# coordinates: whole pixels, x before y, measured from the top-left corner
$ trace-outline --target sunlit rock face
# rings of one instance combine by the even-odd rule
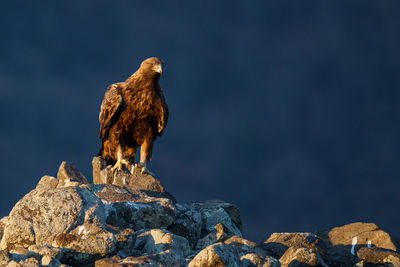
[[[392,237],[373,223],[355,223],[313,233],[274,233],[265,239],[264,233],[260,233],[260,240],[265,240],[258,244],[242,237],[242,223],[239,210],[235,205],[217,200],[212,200],[204,202],[178,203],[173,195],[167,192],[158,179],[147,173],[135,172],[112,172],[111,167],[105,165],[101,158],[96,157],[93,161],[94,184],[90,184],[83,174],[70,163],[62,162],[56,178],[48,175],[42,177],[35,188],[16,203],[9,215],[0,220],[0,266],[23,266],[193,266],[382,266],[398,266],[400,262],[400,254]],[[271,228],[264,232],[273,232]]]

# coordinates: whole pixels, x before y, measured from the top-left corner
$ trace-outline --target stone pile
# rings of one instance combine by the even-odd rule
[[[0,266],[196,266],[400,266],[400,254],[397,250],[397,246],[390,236],[372,223],[355,223],[315,233],[273,233],[264,242],[257,244],[242,237],[242,223],[238,208],[234,205],[218,200],[188,203],[178,203],[171,193],[166,192],[160,182],[149,174],[117,172],[113,173],[101,158],[93,158],[93,184],[89,184],[85,177],[71,164],[64,162],[60,166],[57,177],[46,176],[42,177],[36,187],[15,204],[9,215],[0,220]]]

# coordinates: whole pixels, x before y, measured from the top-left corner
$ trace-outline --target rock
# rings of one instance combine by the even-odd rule
[[[100,198],[104,206],[105,212],[105,222],[120,228],[131,228],[135,230],[159,228],[165,228],[171,225],[175,218],[175,208],[172,201],[166,198],[157,198],[151,197],[140,191],[130,188],[123,188],[113,185],[82,185],[88,190]]]
[[[148,196],[160,198],[169,198],[175,203],[177,202],[174,196],[166,191],[159,181],[151,175],[146,173],[142,175],[140,168],[134,168],[134,171],[131,175],[130,170],[123,171],[119,171],[113,172],[111,165],[107,166],[105,161],[102,157],[98,156],[93,158],[92,162],[93,172],[93,184],[111,184],[119,186],[128,187],[144,192]],[[129,170],[130,169],[134,166],[129,166]]]
[[[131,251],[134,240],[134,233],[132,229],[123,229],[122,231],[117,228],[99,223],[90,224],[86,223],[79,226],[69,233],[64,233],[57,235],[52,245],[56,247],[62,248],[62,254],[61,261],[72,264],[86,264],[102,257],[110,256],[116,254],[118,250],[122,250]]]
[[[200,211],[202,215],[203,221],[203,225],[202,230],[208,232],[212,231],[215,225],[219,223],[223,223],[229,230],[231,232],[241,236],[241,232],[240,229],[242,224],[240,214],[237,207],[229,203],[224,202],[219,200],[211,200],[206,202],[200,206]]]
[[[44,256],[43,256],[40,262],[41,265],[46,266],[53,267],[57,267],[61,265],[61,262],[57,259],[56,258],[52,258],[51,256],[46,255]]]
[[[9,251],[4,250],[0,250],[0,266],[3,266],[7,265],[7,264],[10,260],[10,256],[8,252]]]
[[[4,233],[4,229],[7,221],[8,220],[8,216],[3,217],[0,221],[0,241],[2,238]]]
[[[27,248],[31,245],[36,244],[51,244],[54,239],[57,235],[71,230],[84,221],[88,217],[92,217],[100,214],[104,214],[104,208],[99,198],[89,191],[77,187],[61,188],[52,188],[38,187],[23,197],[14,207],[10,213],[5,224],[4,235],[0,244],[0,249],[11,249],[15,247],[23,247]]]
[[[224,266],[236,266],[240,259],[236,254],[235,256],[233,249],[229,246],[224,246],[223,242],[218,242],[218,243],[208,246],[199,252],[191,261],[187,267],[200,267],[205,266],[203,267]]]
[[[393,250],[396,250],[396,247],[391,238],[390,235],[380,229],[376,224],[372,223],[362,223],[358,222],[335,228],[327,231],[322,231],[317,234],[329,245],[334,246],[340,245],[344,246],[348,245],[351,246],[354,237],[357,237],[357,245],[367,245],[370,240],[371,244],[377,247]]]
[[[43,256],[48,256],[52,258],[59,259],[57,260],[61,259],[62,255],[62,250],[59,248],[54,247],[49,245],[30,245],[27,251],[27,257],[34,257],[39,260],[41,260]]]
[[[175,254],[179,254],[184,258],[191,254],[191,249],[187,240],[183,237],[175,235],[168,231],[164,230],[157,229],[153,229],[146,232],[138,233],[134,247],[136,250],[140,251],[142,255],[145,254],[158,254],[161,252],[169,250]]]
[[[78,187],[50,188],[40,186],[29,193],[16,204],[5,223],[4,236],[0,244],[0,248],[9,249],[16,247],[28,247],[34,244],[40,245],[51,244],[58,235],[68,233],[80,225],[87,223],[106,223],[123,228],[132,228],[136,230],[147,228],[166,228],[173,223],[175,216],[174,206],[171,200],[162,198],[152,198],[140,192],[127,190],[110,185],[106,186],[100,185],[82,185]],[[112,202],[114,201],[127,201],[125,202]]]
[[[256,247],[256,243],[253,242],[245,239],[239,236],[232,236],[223,243],[229,245],[234,246],[238,246],[243,250],[249,251],[254,249]]]
[[[149,174],[145,173],[146,174],[142,174],[140,168],[135,168],[133,174],[130,175],[128,180],[127,181],[128,186],[137,189],[135,190],[140,190],[146,192],[146,193],[150,192],[154,192],[161,193],[166,191],[159,181]]]
[[[71,164],[62,162],[57,177],[43,176],[34,190],[25,195],[14,207],[9,215],[0,220],[0,266],[74,266],[154,266],[317,266],[400,266],[400,255],[392,238],[374,224],[355,223],[316,233],[274,233],[263,243],[259,245],[242,237],[242,222],[238,208],[234,205],[218,200],[180,204],[175,202],[175,198],[164,190],[160,182],[149,174],[143,174],[136,168],[133,174],[119,171],[111,172],[111,166],[107,166],[102,158],[96,156],[92,163],[95,184],[88,184],[83,175]]]
[[[61,264],[60,260],[62,256],[62,251],[60,248],[56,248],[48,245],[33,245],[28,248],[27,255],[26,253],[27,257],[33,257],[39,261],[41,265],[48,266],[60,266]]]
[[[80,184],[88,184],[88,182],[82,173],[77,169],[70,163],[63,161],[60,166],[57,175],[58,183],[57,187],[61,187],[76,186]]]
[[[242,264],[243,262],[243,266],[253,266],[272,267],[277,267],[281,266],[279,261],[272,257],[261,254],[253,253],[249,253],[240,257],[240,260]]]
[[[239,236],[233,236],[224,242],[219,242],[208,246],[199,252],[192,260],[189,264],[190,267],[199,266],[251,266],[250,259],[264,263],[268,264],[265,266],[280,266],[280,262],[275,259],[266,255],[262,249],[257,247],[255,243],[247,240]]]
[[[204,203],[205,208],[209,208],[213,209],[218,207],[219,208],[223,208],[225,211],[229,216],[231,220],[239,230],[241,233],[242,231],[242,222],[239,209],[238,207],[232,204],[219,200],[209,200]]]
[[[29,267],[39,267],[39,261],[36,259],[32,257],[33,258],[30,258],[23,260],[19,262],[20,266]]]
[[[121,259],[121,257],[117,255],[114,256],[109,258],[105,258],[95,261],[95,267],[128,267],[145,266],[146,262],[144,261],[138,262],[140,261],[135,262],[135,261],[130,259],[134,257],[126,257],[125,259]],[[126,260],[125,262],[123,261]]]
[[[290,247],[303,247],[316,250],[321,254],[324,254],[325,249],[325,245],[320,238],[316,235],[312,233],[273,233],[261,246],[271,255],[279,259],[286,251]]]
[[[5,266],[8,267],[18,267],[23,266],[17,262],[13,260],[12,260]]]
[[[223,223],[219,223],[214,226],[214,230],[198,241],[196,245],[196,250],[200,250],[210,245],[221,241],[223,242],[224,241],[235,234],[235,233],[230,232],[230,231]]]
[[[102,157],[98,156],[99,157],[94,157],[92,161],[93,179],[93,184],[112,184],[113,181],[112,176],[108,177],[106,172],[101,173],[102,170],[107,168],[107,165],[105,161]],[[110,178],[110,180],[107,179]]]
[[[144,202],[120,202],[105,204],[107,218],[106,223],[120,227],[128,227],[134,229],[135,231],[147,228],[166,228],[173,223],[175,216],[175,210],[172,202],[168,199],[147,198]]]
[[[324,256],[325,262],[329,265],[343,265],[347,266],[356,264],[358,260],[356,256],[352,254],[352,250],[356,251],[361,247],[366,247],[370,241],[372,246],[393,250],[396,250],[396,246],[392,241],[390,236],[379,228],[375,223],[362,223],[358,222],[338,227],[336,227],[330,230],[320,231],[317,233],[325,243],[327,248],[326,252]],[[353,246],[353,242],[356,244]]]
[[[367,263],[374,264],[380,264],[384,265],[386,263],[391,263],[393,267],[394,266],[400,266],[400,253],[395,251],[388,250],[374,247],[369,248],[367,247],[361,247],[357,252],[357,257]]]
[[[96,267],[130,267],[130,266],[134,267],[139,266],[143,267],[152,266],[162,266],[173,267],[177,266],[178,267],[182,266],[183,267],[187,265],[185,261],[177,254],[172,253],[172,252],[168,250],[158,254],[133,257],[132,256],[122,259],[118,256],[114,256],[110,258],[106,258],[96,261],[95,264]]]
[[[28,258],[27,253],[27,249],[22,247],[19,247],[9,250],[9,253],[11,260],[14,260],[18,262],[24,260]]]
[[[167,229],[171,232],[177,235],[183,236],[188,240],[190,245],[192,249],[195,249],[196,244],[200,237],[202,225],[202,218],[201,213],[197,210],[192,210],[191,205],[187,204],[182,205],[180,204],[176,204],[176,218],[172,225]]]
[[[282,266],[298,267],[303,266],[324,266],[328,267],[323,260],[319,254],[315,249],[312,249],[304,247],[290,246],[285,252],[280,259],[281,265]]]
[[[176,219],[173,224],[167,229],[175,234],[185,237],[189,242],[192,249],[196,249],[196,244],[199,239],[203,239],[199,244],[198,249],[203,248],[213,242],[218,242],[215,238],[217,233],[214,227],[219,224],[223,225],[225,233],[228,237],[234,235],[241,235],[241,232],[236,224],[241,225],[240,215],[236,206],[228,203],[216,200],[208,201],[204,203],[196,202],[188,204],[176,204],[176,210],[177,212]],[[210,236],[205,237],[210,234]]]
[[[116,233],[115,235],[116,243],[116,249],[118,252],[118,254],[128,256],[133,254],[133,247],[135,243],[136,235],[132,228],[124,228]]]
[[[122,171],[117,170],[114,172],[111,165],[107,165],[106,161],[100,156],[98,156],[93,158],[92,162],[93,176],[93,184],[111,184],[121,186],[127,186],[129,181],[131,178],[131,174],[130,172],[133,166],[132,165],[128,166],[123,165],[125,169]]]
[[[51,176],[46,175],[42,177],[36,187],[41,186],[48,188],[56,188],[58,184],[59,181],[55,178]]]
[[[328,248],[324,256],[325,263],[329,266],[336,266],[334,265],[343,266],[353,266],[357,263],[358,259],[358,258],[351,254],[351,246],[342,246],[338,245],[333,247]]]
[[[85,185],[85,189],[89,190],[99,197],[104,204],[116,203],[127,202],[137,202],[135,201],[146,202],[148,196],[144,194],[139,191],[133,189],[121,187],[113,185],[106,184],[104,185]]]

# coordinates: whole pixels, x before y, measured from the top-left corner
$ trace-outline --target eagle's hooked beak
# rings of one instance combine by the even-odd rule
[[[153,66],[152,70],[156,72],[161,74],[162,72],[162,67],[160,63],[159,65],[157,65]]]

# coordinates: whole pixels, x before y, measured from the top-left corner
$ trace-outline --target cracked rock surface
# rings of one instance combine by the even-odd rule
[[[252,242],[242,236],[242,223],[239,210],[235,205],[218,200],[211,200],[204,202],[178,203],[173,195],[167,192],[158,180],[149,174],[110,172],[111,166],[106,166],[102,158],[96,157],[93,161],[93,174],[94,184],[90,184],[82,173],[70,163],[62,162],[56,178],[48,175],[42,177],[35,188],[16,203],[9,215],[0,220],[0,266],[257,266],[400,266],[400,254],[391,236],[373,223],[355,223],[312,233],[273,233],[261,243]]]

